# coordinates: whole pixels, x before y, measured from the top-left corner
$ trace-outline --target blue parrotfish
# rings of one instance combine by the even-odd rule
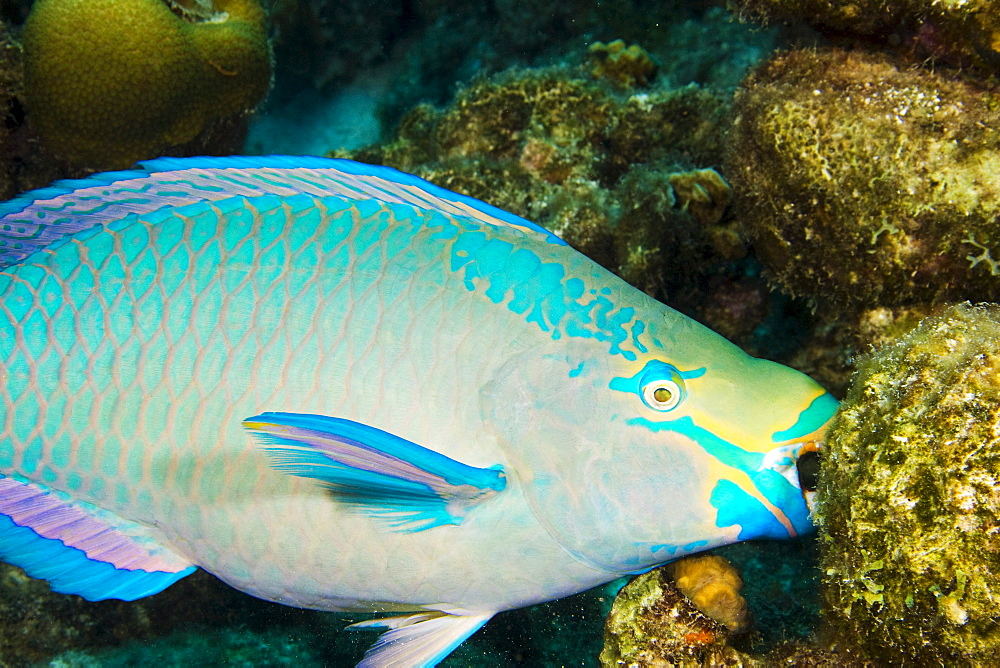
[[[817,449],[838,402],[804,373],[752,357],[716,333],[642,293],[530,221],[389,168],[333,159],[273,156],[152,160],[126,170],[57,183],[0,205],[0,557],[61,592],[92,600],[145,598],[200,568],[254,597],[305,608],[385,614],[355,626],[383,631],[360,665],[434,665],[498,612],[562,597],[713,547],[754,538],[788,538],[811,531],[809,491],[799,482],[798,463]]]

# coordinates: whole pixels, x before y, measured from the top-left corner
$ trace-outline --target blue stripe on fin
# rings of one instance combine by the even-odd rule
[[[345,419],[317,415],[269,412],[245,420],[242,425],[261,439],[274,462],[274,468],[296,476],[320,480],[328,486],[338,500],[351,504],[364,511],[388,518],[393,526],[416,531],[446,524],[460,524],[470,508],[505,488],[506,479],[501,467],[478,468],[467,465],[382,430]]]
[[[0,204],[0,269],[10,266],[57,241],[84,230],[112,224],[134,215],[141,215],[168,208],[241,196],[254,197],[271,194],[286,197],[303,194],[319,197],[339,196],[350,202],[372,200],[387,203],[402,203],[451,215],[470,217],[494,226],[508,226],[543,235],[553,244],[565,244],[558,237],[532,222],[472,198],[454,193],[417,177],[386,167],[367,165],[346,160],[303,156],[278,156],[256,157],[234,157],[162,158],[141,163],[138,169],[98,174],[79,180],[59,181],[45,188],[23,194],[8,202]]]
[[[77,504],[60,499],[56,493],[42,486],[0,476],[0,559],[23,569],[29,576],[49,581],[54,592],[78,595],[90,601],[110,599],[133,600],[157,593],[196,570],[189,562],[136,535],[129,535],[127,528],[109,523],[110,514],[100,518]]]

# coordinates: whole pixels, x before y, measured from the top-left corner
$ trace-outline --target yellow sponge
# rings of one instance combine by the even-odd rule
[[[208,124],[254,108],[270,87],[271,68],[263,11],[257,0],[184,0],[171,7],[162,0],[36,0],[24,28],[26,102],[30,121],[49,148],[76,165],[101,169],[128,167],[137,160],[158,156],[168,148],[193,140]]]
[[[668,565],[672,572],[677,588],[693,602],[695,606],[705,614],[728,627],[731,631],[740,632],[747,630],[750,623],[746,601],[740,594],[743,583],[734,566],[725,558],[713,555],[698,555],[678,560]]]

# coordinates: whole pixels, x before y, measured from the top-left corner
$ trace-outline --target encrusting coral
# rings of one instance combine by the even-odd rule
[[[650,55],[638,45],[627,46],[623,40],[615,40],[609,43],[596,42],[589,47],[588,51],[592,61],[591,73],[594,77],[606,79],[626,88],[646,85],[655,77],[657,65]]]
[[[933,57],[953,66],[970,67],[994,71],[1000,68],[1000,0],[852,0],[848,2],[840,0],[734,0],[735,9],[746,18],[767,21],[803,21],[839,40],[843,36],[863,36],[867,42],[878,44],[884,49],[920,58]]]
[[[699,609],[670,578],[668,567],[662,567],[639,576],[619,592],[605,625],[605,644],[600,656],[601,664],[606,667],[668,665],[688,666],[717,665],[757,665],[753,661],[727,644],[732,633],[724,623],[714,620]]]
[[[1000,305],[972,306],[964,303],[922,321],[915,329],[862,360],[849,392],[829,432],[818,488],[818,508],[827,617],[846,644],[855,643],[880,665],[985,665],[994,663],[1000,647],[1000,619],[995,608],[1000,589]]]
[[[723,96],[702,88],[624,90],[588,76],[586,69],[566,67],[531,70],[513,70],[471,83],[442,111],[423,104],[405,115],[395,141],[343,155],[366,162],[390,165],[535,221],[562,236],[569,243],[643,289],[655,294],[675,293],[714,263],[728,261],[745,253],[743,241],[723,215],[729,202],[729,187],[718,173],[710,169],[691,170],[691,166],[719,164],[727,108]]]
[[[747,79],[736,99],[734,129],[724,172],[733,184],[735,215],[743,222],[768,273],[788,293],[829,304],[898,306],[970,299],[986,301],[1000,299],[1000,237],[994,224],[1000,212],[1000,91],[958,77],[903,65],[883,56],[859,52],[827,51],[792,51],[773,58]]]
[[[161,0],[37,0],[24,26],[26,101],[31,121],[47,146],[74,164],[95,169],[124,168],[140,159],[153,157],[189,142],[222,123],[253,108],[264,97],[270,85],[270,59],[265,28],[265,14],[257,0],[178,0],[172,7]]]

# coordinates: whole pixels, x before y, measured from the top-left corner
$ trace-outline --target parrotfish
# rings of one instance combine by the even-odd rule
[[[152,160],[134,169],[60,182],[0,204],[0,557],[60,591],[90,599],[132,600],[154,594],[200,567],[252,596],[306,608],[387,614],[355,626],[384,630],[361,665],[434,665],[498,612],[570,595],[699,551],[746,539],[791,537],[811,531],[808,487],[800,483],[798,466],[816,451],[838,402],[805,374],[749,356],[726,339],[632,287],[533,222],[395,170],[336,159],[273,156]]]

